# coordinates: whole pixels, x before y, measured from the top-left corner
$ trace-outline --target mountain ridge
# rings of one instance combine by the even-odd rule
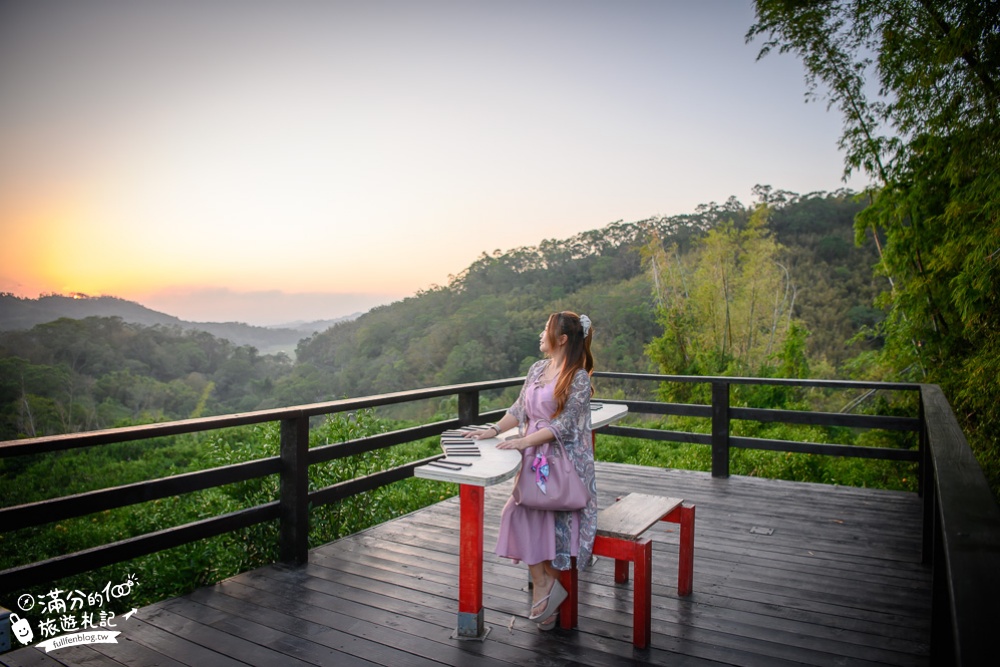
[[[0,293],[0,331],[25,330],[63,318],[82,319],[89,317],[118,317],[128,323],[149,326],[175,327],[187,330],[201,330],[239,345],[251,345],[264,354],[283,352],[292,354],[300,341],[339,323],[357,318],[360,313],[330,320],[302,321],[276,326],[262,326],[239,322],[192,322],[149,308],[137,302],[113,296],[89,296],[81,294],[62,295],[52,294],[32,298]]]

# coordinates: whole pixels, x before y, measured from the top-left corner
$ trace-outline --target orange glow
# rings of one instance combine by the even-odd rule
[[[14,210],[0,210],[0,222],[3,228],[3,242],[0,246],[0,268],[4,279],[20,286],[16,292],[30,292],[26,296],[34,296],[31,291],[44,292],[58,291],[61,287],[48,268],[51,261],[48,250],[51,246],[52,234],[58,234],[62,226],[59,221],[67,215],[52,206],[47,207],[39,206],[31,207],[25,206]]]
[[[0,275],[5,283],[18,286],[10,290],[22,296],[32,297],[45,293],[69,294],[82,299],[89,295],[114,294],[154,283],[142,269],[141,263],[122,258],[121,247],[105,227],[97,224],[90,204],[80,197],[56,195],[41,202],[0,208],[0,225],[3,229],[4,242],[0,247]]]

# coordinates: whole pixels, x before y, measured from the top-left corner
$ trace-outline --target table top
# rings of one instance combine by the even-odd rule
[[[515,476],[521,465],[521,453],[516,450],[501,450],[496,448],[501,441],[515,434],[514,428],[497,437],[477,440],[452,438],[449,431],[442,434],[442,448],[447,454],[446,458],[415,468],[414,475],[420,478],[486,487],[500,483]],[[591,419],[594,430],[619,420],[627,414],[627,406],[593,401]]]

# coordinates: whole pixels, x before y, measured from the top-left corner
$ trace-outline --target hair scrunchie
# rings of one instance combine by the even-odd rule
[[[588,335],[592,325],[590,318],[586,315],[580,315],[579,317],[582,327],[583,335],[585,339]]]

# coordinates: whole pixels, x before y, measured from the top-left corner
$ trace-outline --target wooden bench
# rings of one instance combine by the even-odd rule
[[[659,521],[667,521],[680,524],[680,538],[678,580],[678,596],[691,595],[693,584],[693,558],[695,506],[680,499],[632,493],[599,513],[597,534],[593,551],[594,555],[615,559],[615,582],[621,584],[628,583],[630,562],[634,564],[633,645],[638,648],[646,648],[649,644],[651,633],[652,539],[640,537]],[[561,573],[561,583],[569,594],[560,609],[560,628],[571,629],[578,625],[578,576],[574,558],[574,567]]]

